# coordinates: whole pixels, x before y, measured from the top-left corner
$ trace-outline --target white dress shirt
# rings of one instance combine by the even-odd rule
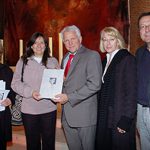
[[[104,76],[112,60],[115,55],[119,50],[119,49],[116,50],[111,53],[107,53],[106,55],[107,59],[107,62],[102,76],[102,81],[104,84]]]

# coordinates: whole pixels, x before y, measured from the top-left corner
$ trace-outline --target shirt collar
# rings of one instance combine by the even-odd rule
[[[115,55],[120,49],[118,49],[114,51],[111,53],[107,53],[106,55],[107,59],[107,63],[110,58],[110,62],[111,61]]]

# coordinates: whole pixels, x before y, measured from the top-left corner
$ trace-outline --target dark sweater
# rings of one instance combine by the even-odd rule
[[[137,64],[137,69],[138,85],[138,103],[144,106],[148,106],[149,108],[150,104],[150,68],[149,70],[150,66],[150,53],[146,47],[146,45],[145,45],[141,47],[137,50],[136,54]]]

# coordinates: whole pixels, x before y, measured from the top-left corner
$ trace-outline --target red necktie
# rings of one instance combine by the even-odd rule
[[[65,76],[66,77],[70,67],[72,60],[74,56],[75,55],[71,54],[70,53],[68,61],[66,65],[64,74]]]

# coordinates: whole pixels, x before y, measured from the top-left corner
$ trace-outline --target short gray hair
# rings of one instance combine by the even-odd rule
[[[81,33],[79,28],[77,26],[73,25],[70,26],[67,26],[60,31],[62,32],[60,32],[62,40],[63,40],[63,36],[64,32],[72,31],[76,31],[75,32],[79,39],[81,37]]]

